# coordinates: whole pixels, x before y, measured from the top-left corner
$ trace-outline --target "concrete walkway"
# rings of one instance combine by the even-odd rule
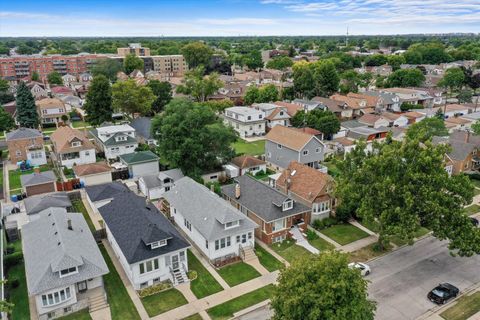
[[[176,289],[180,291],[189,303],[193,301],[197,300],[197,298],[193,293],[190,288],[190,282],[186,282],[188,283],[183,283],[176,286],[175,287]]]
[[[308,228],[310,230],[314,231],[319,237],[333,245],[336,249],[340,248],[341,246],[341,245],[317,230],[309,225]]]
[[[102,228],[99,222],[99,219],[101,219],[101,216],[97,213],[95,213],[93,208],[90,205],[86,198],[87,197],[85,189],[80,189],[81,198],[85,208],[86,208],[88,214],[96,230],[98,230],[102,229]]]
[[[296,244],[302,247],[303,247],[310,252],[314,254],[318,254],[319,250],[311,245],[308,241],[303,235],[299,228],[296,226],[292,227],[289,232],[291,234],[293,239],[296,240]]]
[[[178,320],[183,319],[194,314],[199,313],[220,304],[268,285],[275,283],[278,275],[278,271],[270,273],[243,283],[236,286],[198,300],[197,300],[185,305],[166,312],[157,316],[150,318],[153,320]]]
[[[198,250],[195,246],[191,246],[190,249],[191,251],[208,271],[223,288],[224,289],[229,289],[230,287],[211,265]]]
[[[348,221],[350,222],[349,223],[354,226],[362,230],[370,235],[378,236],[377,235],[377,234],[369,229],[365,227],[357,221],[353,219]]]
[[[101,309],[90,313],[92,320],[109,320],[113,319],[111,317],[110,307],[106,307],[106,308]]]
[[[257,270],[261,275],[265,275],[269,273],[270,273],[260,262],[257,256],[255,259],[247,261],[243,261],[247,264],[251,266]]]
[[[378,237],[375,235],[370,235],[370,236],[353,242],[338,248],[340,251],[347,252],[351,252],[356,251],[360,249],[378,241]]]

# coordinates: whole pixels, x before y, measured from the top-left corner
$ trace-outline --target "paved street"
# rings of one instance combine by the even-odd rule
[[[427,293],[436,285],[441,282],[449,282],[458,287],[462,291],[480,281],[480,255],[469,258],[453,257],[449,254],[446,241],[440,242],[431,236],[418,242],[413,246],[407,246],[369,264],[372,269],[372,274],[367,278],[372,282],[369,287],[370,298],[377,301],[377,307],[376,320],[406,320],[415,319],[435,306],[426,297]]]

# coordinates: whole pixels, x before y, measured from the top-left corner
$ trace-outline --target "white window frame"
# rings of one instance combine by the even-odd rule
[[[272,222],[272,231],[275,232],[280,231],[286,229],[286,219],[284,218],[280,219],[279,219]]]
[[[239,226],[239,220],[235,220],[237,221],[229,222],[225,223],[225,230],[231,229],[236,227]]]

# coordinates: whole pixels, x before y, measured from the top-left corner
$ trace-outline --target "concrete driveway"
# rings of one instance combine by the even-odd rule
[[[427,237],[412,246],[408,246],[369,263],[373,273],[366,278],[371,282],[369,286],[370,299],[377,301],[376,320],[410,320],[415,319],[436,305],[430,302],[426,297],[427,293],[440,282],[448,282],[456,286],[462,291],[480,281],[480,256],[468,257],[452,257],[447,247],[448,241],[439,241],[432,237]]]

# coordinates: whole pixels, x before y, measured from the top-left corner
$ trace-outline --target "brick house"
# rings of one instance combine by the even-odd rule
[[[35,166],[42,165],[47,163],[44,147],[43,135],[39,130],[28,128],[19,128],[19,129],[6,133],[6,140],[9,152],[11,162],[16,163],[22,161],[29,161],[31,165]]]
[[[311,209],[302,203],[259,181],[254,178],[246,175],[236,178],[236,184],[227,185],[222,187],[222,191],[223,197],[244,214],[258,224],[259,228],[255,229],[255,236],[262,241],[268,244],[284,241],[289,236],[289,232],[292,226],[296,225],[301,229],[305,231],[311,219]]]

